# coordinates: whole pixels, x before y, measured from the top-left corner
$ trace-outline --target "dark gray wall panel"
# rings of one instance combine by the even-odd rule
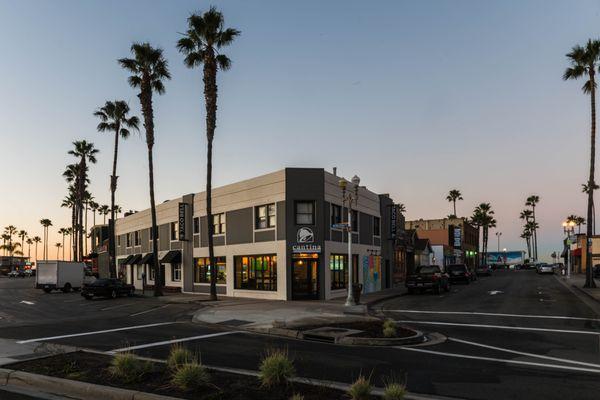
[[[200,235],[194,235],[193,242],[193,246],[196,248],[200,247]]]
[[[257,242],[274,241],[275,239],[275,231],[273,230],[267,230],[265,231],[259,231],[255,232],[255,241]]]
[[[210,293],[210,285],[194,285],[194,292],[201,293]],[[226,293],[226,287],[224,286],[218,286],[216,288],[217,290],[217,294],[225,295]]]
[[[159,250],[162,251],[169,250],[170,248],[170,223],[166,223],[168,224],[159,225],[158,227],[159,233],[159,238],[158,242],[159,246]]]
[[[247,208],[226,212],[226,226],[227,244],[238,244],[253,243],[253,227],[254,223],[253,218],[253,210],[252,206]]]
[[[359,213],[359,226],[360,242],[361,244],[372,245],[373,241],[373,221],[372,216],[364,213]]]
[[[149,239],[149,229],[142,229],[141,232],[141,252],[142,252],[146,253],[151,251],[151,247]]]
[[[277,240],[285,240],[286,236],[285,226],[286,218],[286,205],[285,201],[281,201],[276,203],[277,223]]]
[[[201,231],[200,246],[203,247],[208,247],[208,220],[207,216],[202,216],[204,217],[200,217],[200,233]]]
[[[344,232],[337,230],[331,230],[331,241],[341,242],[345,240],[343,240]]]
[[[331,224],[331,204],[328,202],[324,202],[324,217],[325,223],[324,236],[324,240],[330,240],[330,235],[331,229],[329,229]]]
[[[180,250],[184,247],[183,246],[181,241],[173,241],[175,242],[171,242],[171,249],[174,250]]]
[[[213,239],[214,246],[221,246],[225,245],[225,236],[223,235],[219,236],[214,236]]]

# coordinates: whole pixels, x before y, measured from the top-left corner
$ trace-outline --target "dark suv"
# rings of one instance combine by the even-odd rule
[[[448,275],[446,273],[442,272],[439,266],[434,265],[432,266],[423,266],[417,267],[415,273],[408,276],[406,280],[406,286],[411,294],[415,292],[415,290],[423,291],[427,289],[432,289],[438,295],[442,289],[447,292],[450,290],[450,284]]]
[[[468,284],[475,280],[475,274],[470,271],[468,267],[464,264],[455,264],[451,265],[446,266],[451,282],[464,282]]]
[[[134,296],[135,290],[135,286],[125,283],[119,279],[97,279],[91,283],[85,284],[82,289],[81,295],[88,300],[91,300],[94,296],[115,298],[122,295]]]

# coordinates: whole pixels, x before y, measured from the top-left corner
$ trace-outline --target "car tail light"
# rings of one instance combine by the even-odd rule
[[[440,277],[440,275],[436,273],[437,274],[433,274],[432,276],[432,280],[435,281],[439,279]]]

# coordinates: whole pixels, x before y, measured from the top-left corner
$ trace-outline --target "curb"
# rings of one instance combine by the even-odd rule
[[[555,275],[555,279],[568,290],[577,298],[589,307],[598,315],[600,315],[600,300],[596,298],[587,292],[582,288],[570,282],[566,281],[566,279]]]

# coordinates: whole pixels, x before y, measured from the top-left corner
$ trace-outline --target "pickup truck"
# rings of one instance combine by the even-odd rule
[[[406,280],[406,286],[410,294],[412,294],[416,291],[423,291],[427,289],[432,289],[435,294],[439,294],[442,289],[447,292],[450,290],[450,282],[448,274],[442,271],[440,267],[436,265],[431,266],[423,266],[417,267],[414,274],[409,275]]]

